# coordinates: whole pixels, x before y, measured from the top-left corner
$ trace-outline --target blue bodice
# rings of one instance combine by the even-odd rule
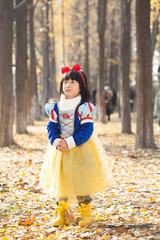
[[[64,111],[59,110],[59,118],[61,130],[61,134],[66,137],[68,137],[72,135],[73,135],[74,129],[74,125],[75,111],[73,108],[72,110]]]
[[[85,142],[89,139],[93,132],[93,117],[96,113],[96,107],[91,103],[81,101],[75,106],[73,103],[73,109],[65,109],[61,110],[60,107],[60,102],[49,103],[45,105],[45,110],[50,119],[47,126],[48,136],[49,140],[51,144],[58,138],[65,137],[65,141],[66,140],[68,145],[77,146],[79,146]],[[69,143],[72,142],[72,144]]]

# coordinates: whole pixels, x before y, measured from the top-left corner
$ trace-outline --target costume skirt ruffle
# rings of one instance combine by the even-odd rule
[[[47,151],[46,156],[44,162],[42,166],[40,177],[40,185],[43,190],[52,197],[57,199],[62,198],[74,198],[77,196],[82,196],[91,195],[98,192],[104,192],[108,186],[113,186],[115,183],[114,178],[112,174],[111,168],[104,149],[101,144],[101,143],[94,133],[89,140],[85,143],[78,147],[73,148],[63,153],[57,150],[51,145],[49,145]]]

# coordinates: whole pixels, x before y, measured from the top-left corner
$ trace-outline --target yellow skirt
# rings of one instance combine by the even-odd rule
[[[98,192],[104,192],[107,186],[113,186],[115,183],[110,166],[108,159],[107,159],[105,151],[100,142],[97,136],[94,133],[89,140],[85,143],[78,147],[73,148],[63,153],[57,150],[50,145],[48,147],[45,159],[42,168],[40,176],[40,185],[46,193],[53,197],[57,199],[62,198],[74,198],[77,196],[82,196],[91,195]]]

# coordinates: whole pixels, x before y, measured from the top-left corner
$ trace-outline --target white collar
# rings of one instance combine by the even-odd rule
[[[59,107],[60,105],[60,110],[63,111],[72,110],[70,109],[75,109],[76,106],[80,103],[81,99],[81,95],[78,95],[77,97],[70,99],[66,99],[66,97],[63,93],[60,97],[60,103]]]

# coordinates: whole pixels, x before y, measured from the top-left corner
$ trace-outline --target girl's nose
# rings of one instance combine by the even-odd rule
[[[71,85],[68,81],[66,85],[67,87],[71,87],[69,86]]]

